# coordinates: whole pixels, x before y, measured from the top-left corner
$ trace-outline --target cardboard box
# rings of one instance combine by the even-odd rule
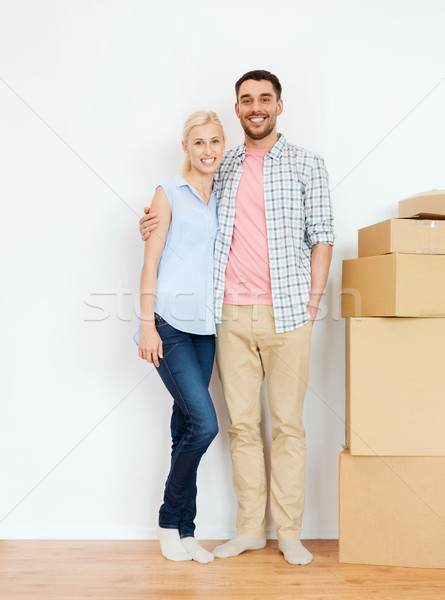
[[[445,190],[429,190],[431,191],[421,193],[400,201],[399,202],[399,217],[406,218],[434,218],[445,219]]]
[[[397,253],[343,261],[342,302],[342,317],[375,316],[425,317],[445,316],[445,255],[419,255]]]
[[[339,562],[381,565],[433,568],[445,568],[445,457],[367,457],[351,456],[347,450],[340,455],[339,491],[340,520],[339,527]]]
[[[435,456],[445,456],[445,369],[444,349],[445,331],[445,319],[368,318],[359,320],[348,319],[346,325],[346,442],[352,455]]]
[[[358,233],[358,257],[363,257],[394,253],[435,254],[445,254],[445,220],[395,219],[389,219],[379,223],[360,229]]]

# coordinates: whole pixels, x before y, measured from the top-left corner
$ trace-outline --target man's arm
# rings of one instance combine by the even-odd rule
[[[316,317],[323,292],[326,286],[333,249],[334,236],[332,206],[330,196],[328,174],[323,159],[316,155],[310,175],[305,187],[305,232],[312,249],[311,256],[311,287],[309,300],[307,307],[313,324]]]
[[[307,308],[310,314],[312,323],[313,323],[317,315],[319,305],[327,282],[330,265],[332,256],[333,248],[331,244],[320,243],[312,246],[311,263],[311,285],[310,296]]]
[[[146,241],[150,236],[151,231],[157,228],[157,224],[159,223],[159,219],[156,212],[151,212],[149,207],[144,207],[144,216],[140,219],[139,224],[142,241]]]

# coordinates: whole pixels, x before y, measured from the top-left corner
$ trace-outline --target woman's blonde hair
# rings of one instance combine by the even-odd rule
[[[221,130],[221,136],[224,143],[225,141],[225,136],[222,124],[215,112],[211,111],[200,110],[195,112],[188,117],[183,126],[183,140],[186,144],[189,136],[189,135],[193,127],[203,125],[212,124],[218,126]],[[186,154],[182,171],[182,175],[185,176],[191,171],[191,163],[189,154]]]

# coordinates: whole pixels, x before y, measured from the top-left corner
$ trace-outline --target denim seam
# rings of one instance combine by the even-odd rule
[[[181,392],[177,385],[172,373],[167,363],[164,358],[164,363],[167,371],[173,383],[173,384],[177,391],[178,395],[181,399],[185,407],[187,416],[191,417]],[[181,449],[183,440],[179,444],[176,449],[175,455],[172,459],[170,470],[170,474],[176,462],[176,458],[178,455],[178,451]],[[181,517],[182,519],[182,512],[186,503],[189,498],[185,498],[180,509]],[[193,433],[194,425],[192,421],[192,428],[190,433]],[[167,480],[166,485],[167,487],[170,477],[170,475]],[[181,522],[178,522],[178,530],[179,528]],[[189,434],[186,438],[189,439]]]

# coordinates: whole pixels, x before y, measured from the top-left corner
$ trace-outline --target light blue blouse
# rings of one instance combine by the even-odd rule
[[[181,331],[197,334],[215,334],[214,307],[214,243],[218,226],[216,183],[207,206],[194,188],[181,177],[175,176],[161,185],[171,206],[171,222],[157,274],[157,290],[154,310],[171,325]],[[134,340],[138,345],[140,335],[140,324],[134,336]]]

